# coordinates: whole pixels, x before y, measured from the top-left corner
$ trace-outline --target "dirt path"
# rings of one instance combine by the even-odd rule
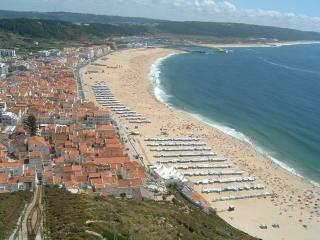
[[[21,239],[25,239],[32,240],[36,239],[36,238],[39,233],[39,231],[41,223],[42,213],[41,204],[42,190],[42,186],[38,186],[35,191],[33,200],[29,206],[28,207],[25,216],[23,220],[22,227]]]

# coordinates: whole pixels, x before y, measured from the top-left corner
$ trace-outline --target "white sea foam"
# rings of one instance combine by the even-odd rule
[[[299,41],[295,42],[289,42],[277,43],[273,45],[270,46],[277,47],[287,46],[298,45],[305,45],[320,44],[320,41]]]
[[[160,72],[160,68],[163,61],[177,54],[175,52],[164,57],[157,59],[155,63],[151,66],[151,69],[149,73],[149,78],[154,88],[154,94],[157,100],[163,103],[167,104],[168,101],[170,97],[170,95],[166,94],[161,85]]]
[[[279,47],[288,46],[303,45],[307,45],[320,44],[320,41],[298,41],[296,42],[281,42],[277,43],[255,44],[257,45],[253,44],[252,45],[248,44],[247,46],[245,45],[244,44],[245,49],[247,47]]]
[[[213,127],[231,136],[247,143],[253,147],[257,151],[271,160],[282,168],[301,178],[306,179],[312,184],[320,188],[320,184],[304,177],[300,174],[293,168],[289,166],[285,163],[277,159],[271,151],[267,150],[258,144],[249,137],[233,128],[224,125],[207,118],[199,114],[194,113],[179,109],[175,109],[185,113],[204,123]],[[157,100],[162,103],[166,105],[170,105],[168,101],[171,96],[166,93],[162,87],[161,84],[160,74],[161,72],[160,68],[163,61],[176,54],[174,53],[158,59],[152,66],[149,74],[149,78],[154,87],[154,94]]]
[[[274,62],[264,58],[259,58],[263,61],[269,64],[279,67],[284,68],[290,70],[298,71],[300,72],[304,72],[308,73],[315,74],[319,75],[320,73],[320,72],[316,71],[314,71],[306,69],[294,67],[278,63]]]
[[[220,123],[214,121],[203,116],[198,114],[192,113],[185,111],[181,111],[183,112],[190,115],[196,119],[221,131],[231,136],[249,144],[251,146],[257,151],[271,160],[282,168],[301,178],[307,179],[310,182],[314,185],[320,188],[320,184],[311,180],[306,178],[297,172],[296,170],[285,163],[279,160],[275,157],[275,153],[265,149],[249,137],[233,128],[224,125]]]

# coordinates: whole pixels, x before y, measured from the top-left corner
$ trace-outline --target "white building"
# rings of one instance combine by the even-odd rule
[[[112,118],[111,120],[111,115],[108,113],[96,113],[92,116],[87,116],[86,120],[86,124],[91,125],[107,125],[111,124]]]
[[[47,50],[41,50],[43,51],[38,51],[39,56],[42,57],[46,57],[50,56],[50,52]]]
[[[8,73],[8,66],[4,63],[0,63],[0,77],[5,78],[6,78],[6,77]]]
[[[18,120],[18,116],[14,113],[10,112],[6,112],[7,108],[6,103],[4,102],[0,102],[0,124],[6,126],[16,126]]]
[[[97,58],[102,56],[103,54],[103,49],[101,48],[97,48],[99,49],[96,49],[95,53],[95,57],[97,57]]]
[[[14,49],[0,49],[0,55],[3,57],[16,57],[16,53]]]
[[[11,126],[15,126],[17,124],[17,120],[18,118],[16,114],[11,112],[6,112],[4,113],[0,113],[0,122],[2,125]]]
[[[90,59],[94,58],[95,54],[95,53],[94,49],[90,49],[88,53],[88,55],[89,59]]]
[[[0,113],[6,112],[7,108],[6,102],[0,102]]]

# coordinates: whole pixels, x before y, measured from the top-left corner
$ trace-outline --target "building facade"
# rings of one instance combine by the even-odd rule
[[[0,49],[0,55],[3,57],[16,57],[16,53],[14,49]]]
[[[6,77],[8,74],[8,66],[4,63],[0,63],[0,77],[2,78],[6,78]]]

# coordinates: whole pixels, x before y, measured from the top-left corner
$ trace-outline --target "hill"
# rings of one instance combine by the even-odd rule
[[[0,239],[6,239],[13,231],[16,227],[17,222],[19,217],[20,217],[22,211],[27,203],[31,201],[32,197],[32,193],[27,191],[22,191],[24,192],[6,193],[1,193],[0,196]]]
[[[148,33],[148,28],[138,25],[116,25],[96,23],[86,24],[76,24],[69,22],[53,20],[22,19],[0,19],[0,28],[2,32],[10,32],[24,37],[39,38],[48,38],[64,40],[73,40],[78,39],[82,37],[106,37],[114,35],[140,35]]]
[[[105,239],[115,239],[114,234],[118,240],[133,239],[139,239],[158,240],[165,239],[169,240],[182,239],[188,240],[194,239],[239,240],[254,240],[254,238],[232,227],[213,213],[206,214],[183,198],[175,189],[170,190],[175,194],[176,198],[173,203],[163,202],[156,202],[148,200],[139,201],[127,199],[116,199],[112,197],[106,197],[79,195],[72,194],[65,190],[52,186],[45,187],[44,199],[46,223],[45,225],[49,239],[98,239],[92,232],[100,234]]]
[[[81,24],[85,33],[95,34],[99,35],[100,31],[103,31],[100,35],[106,34],[110,31],[111,34],[132,34],[141,35],[151,33],[154,35],[160,35],[178,37],[182,37],[186,36],[193,37],[201,37],[223,39],[241,39],[245,40],[252,39],[276,39],[285,41],[308,40],[320,40],[320,33],[314,32],[307,32],[290,29],[256,25],[233,23],[201,22],[192,22],[188,21],[184,22],[170,21],[152,19],[111,16],[88,14],[61,12],[21,12],[0,10],[0,19],[15,19],[19,18],[49,20],[53,20],[61,23],[61,21],[68,22],[75,28],[78,28],[70,23]],[[85,23],[90,24],[90,27],[83,27]],[[93,28],[91,32],[89,28]]]
[[[162,21],[158,20],[143,18],[112,16],[101,15],[89,14],[78,13],[64,12],[24,12],[14,11],[0,10],[0,18],[7,19],[25,18],[30,19],[58,20],[76,23],[93,23],[116,24],[139,24],[144,25],[157,23]]]
[[[257,39],[276,39],[284,41],[303,40],[320,40],[320,33],[312,32],[306,32],[297,30],[265,26],[251,25],[249,24],[231,23],[199,22],[160,22],[156,27],[160,32],[165,33],[176,35],[180,35],[199,36],[220,38],[233,39],[248,39],[252,38]]]
[[[81,43],[84,44],[94,44],[108,37],[115,36],[145,35],[150,33],[150,29],[142,25],[125,24],[117,25],[97,23],[79,24],[57,20],[29,19],[22,19],[0,19],[0,48],[21,48],[22,50],[31,49],[56,48],[62,47],[68,45],[68,43],[75,44]],[[37,40],[40,44],[36,46],[32,43]]]

